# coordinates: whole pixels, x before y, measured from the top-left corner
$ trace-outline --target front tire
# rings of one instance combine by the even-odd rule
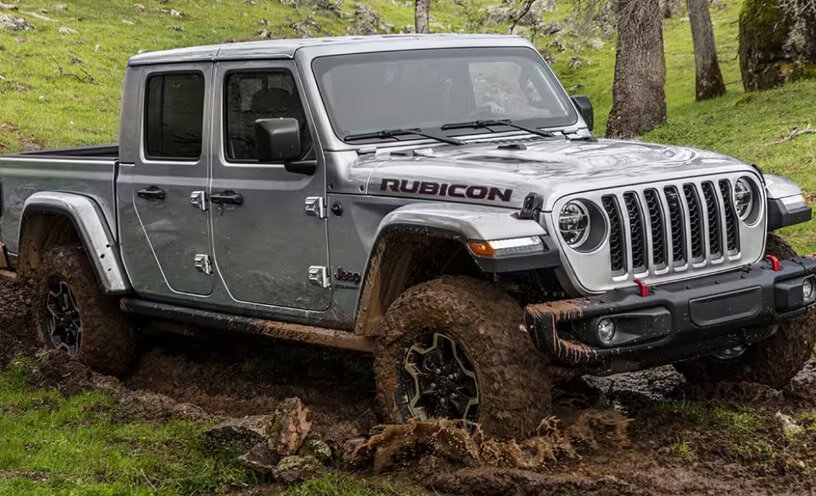
[[[805,315],[779,322],[775,333],[767,339],[749,346],[737,356],[705,357],[675,364],[675,368],[691,383],[708,383],[726,381],[747,381],[766,385],[778,389],[784,388],[795,375],[799,373],[812,355],[816,341],[816,315],[812,312]],[[774,233],[769,233],[765,252],[782,260],[789,259],[796,256],[795,250],[780,236]]]
[[[544,356],[536,350],[528,333],[520,328],[523,318],[523,311],[514,300],[488,283],[468,278],[446,276],[409,288],[392,304],[386,314],[376,348],[375,369],[378,403],[386,421],[400,423],[412,418],[451,418],[478,421],[486,433],[498,437],[524,437],[534,433],[543,418],[551,412],[551,385]]]
[[[93,269],[83,248],[79,246],[60,246],[43,253],[42,261],[35,271],[34,284],[34,318],[40,343],[46,348],[61,350],[99,372],[116,375],[124,374],[131,368],[135,355],[135,346],[133,330],[126,317],[119,308],[117,298],[102,295]]]

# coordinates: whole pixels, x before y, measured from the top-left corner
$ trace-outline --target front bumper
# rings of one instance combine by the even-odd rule
[[[606,374],[642,369],[707,355],[729,348],[751,344],[771,336],[775,331],[774,322],[813,310],[816,304],[804,301],[802,287],[805,278],[816,275],[816,260],[804,256],[782,261],[776,272],[769,260],[734,271],[649,288],[649,296],[640,296],[638,287],[616,290],[599,296],[529,305],[525,311],[526,326],[537,347],[561,365],[580,367],[593,374]],[[602,317],[615,323],[615,338],[604,343],[597,335],[597,323]]]

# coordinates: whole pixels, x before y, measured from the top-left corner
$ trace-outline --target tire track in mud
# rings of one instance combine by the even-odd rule
[[[445,493],[481,495],[593,494],[597,495],[782,494],[798,495],[815,493],[816,450],[793,448],[778,434],[764,431],[755,434],[783,453],[778,464],[758,469],[756,461],[742,460],[722,451],[721,439],[730,434],[694,424],[688,418],[654,418],[652,411],[664,404],[717,401],[717,405],[755,411],[771,418],[776,410],[792,414],[816,410],[816,363],[812,361],[783,392],[747,383],[722,384],[706,388],[689,385],[670,368],[589,380],[558,395],[558,425],[551,432],[567,433],[581,418],[582,411],[609,409],[609,403],[628,417],[627,436],[609,435],[609,427],[590,427],[582,437],[574,428],[568,440],[574,456],[558,453],[536,470],[519,470],[510,463],[490,462],[499,466],[467,465],[451,461],[433,450],[401,459],[393,465],[400,477]],[[377,429],[370,357],[215,332],[195,337],[147,334],[140,336],[141,357],[134,372],[120,380],[89,372],[79,364],[61,359],[42,359],[45,378],[68,393],[87,388],[102,389],[119,398],[123,414],[159,419],[176,416],[197,418],[228,417],[271,413],[282,399],[298,395],[313,412],[314,432],[339,452],[346,440],[368,438],[368,433],[383,434],[383,428]],[[36,345],[29,315],[31,299],[26,289],[0,277],[0,367],[18,353],[34,354]],[[683,460],[666,455],[665,447],[683,439],[683,435],[704,447],[696,459]],[[805,471],[785,463],[785,455],[809,466]],[[411,439],[401,439],[411,447],[428,446]],[[519,442],[517,455],[534,444]],[[365,478],[372,464],[355,471]]]

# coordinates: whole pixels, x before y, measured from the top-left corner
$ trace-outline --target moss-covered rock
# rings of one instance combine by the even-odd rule
[[[752,91],[768,89],[788,81],[814,76],[816,72],[816,13],[811,9],[803,9],[797,13],[796,9],[783,8],[781,0],[745,0],[740,15],[739,24],[740,28],[739,49],[742,77],[746,91]]]

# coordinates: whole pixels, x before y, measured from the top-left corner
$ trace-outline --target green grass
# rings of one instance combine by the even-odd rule
[[[185,420],[152,422],[136,419],[125,421],[117,420],[115,401],[101,392],[90,392],[68,397],[53,389],[30,387],[38,372],[30,359],[16,359],[7,371],[0,372],[0,495],[76,495],[80,494],[111,495],[133,494],[168,495],[209,494],[221,492],[231,486],[264,483],[233,459],[208,453],[201,444],[202,434],[209,424]],[[325,476],[287,489],[282,496],[319,495],[370,496],[393,496],[418,494],[401,487],[398,491],[390,481],[365,482],[348,475],[331,472]]]
[[[187,494],[212,492],[231,483],[253,482],[255,477],[234,461],[209,455],[200,445],[201,434],[206,425],[187,420],[176,420],[160,423],[136,420],[121,422],[114,419],[115,404],[107,395],[95,391],[66,398],[54,389],[31,389],[27,379],[34,372],[31,364],[24,360],[17,360],[10,369],[0,374],[0,494],[124,494]]]

